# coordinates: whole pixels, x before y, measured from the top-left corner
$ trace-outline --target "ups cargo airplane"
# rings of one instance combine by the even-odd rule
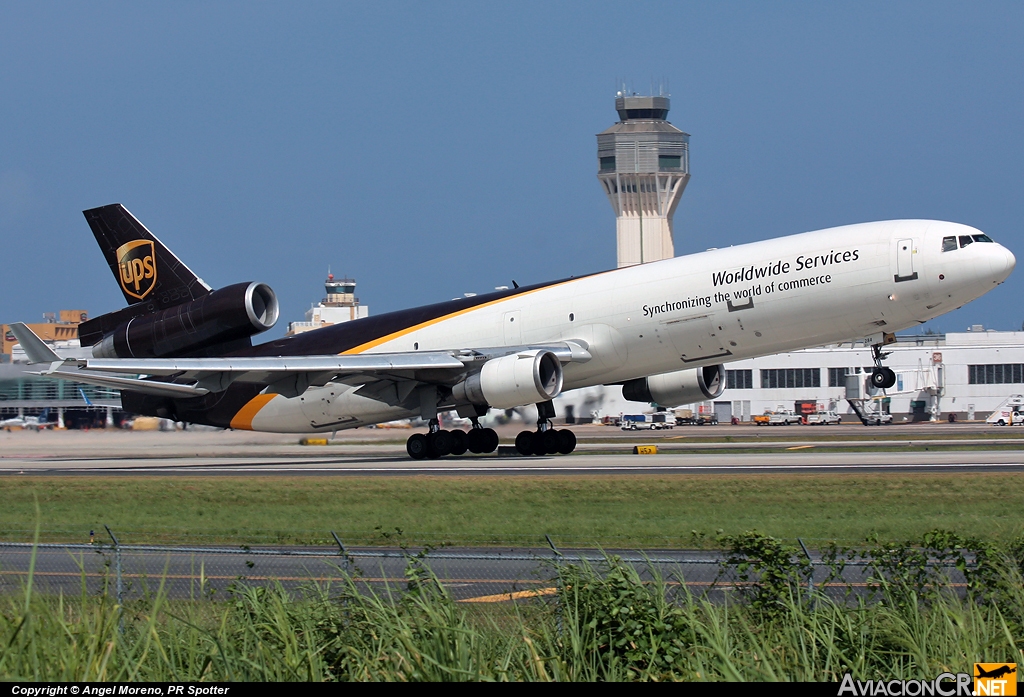
[[[227,428],[279,432],[325,432],[416,416],[430,422],[429,433],[410,436],[406,450],[415,459],[495,451],[499,437],[477,421],[488,409],[538,405],[538,430],[522,432],[515,443],[523,454],[571,453],[577,440],[570,430],[551,428],[552,400],[564,390],[603,384],[621,385],[625,398],[671,406],[718,398],[724,390],[724,362],[870,337],[876,365],[870,379],[878,388],[892,387],[896,374],[882,364],[894,333],[962,306],[1003,282],[1015,267],[1014,254],[976,229],[956,223],[922,220],[873,222],[822,230],[368,317],[253,346],[250,337],[273,327],[280,313],[277,298],[267,285],[250,281],[212,290],[119,203],[83,212],[125,297],[127,307],[85,322],[78,328],[82,346],[92,346],[92,358],[62,359],[21,324],[11,328],[33,362],[50,364],[38,374],[121,389],[123,408],[129,412]],[[437,413],[453,409],[473,422],[469,431],[439,429]]]

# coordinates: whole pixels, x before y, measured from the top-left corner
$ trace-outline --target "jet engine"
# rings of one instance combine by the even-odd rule
[[[453,396],[457,401],[475,404],[486,404],[492,407],[506,409],[551,400],[561,392],[563,381],[563,374],[560,360],[550,351],[540,349],[527,351],[488,360],[479,371],[453,387]]]
[[[631,380],[623,384],[622,390],[624,398],[629,401],[650,402],[665,406],[674,406],[715,399],[723,393],[725,372],[724,365],[714,365],[701,368],[677,371]]]
[[[213,291],[197,299],[161,311],[131,319],[104,336],[93,348],[93,356],[100,358],[154,358],[178,356],[239,339],[245,339],[274,327],[279,315],[279,305],[275,293],[266,283],[242,282]]]

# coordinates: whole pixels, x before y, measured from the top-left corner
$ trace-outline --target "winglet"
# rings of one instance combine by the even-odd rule
[[[62,362],[62,358],[58,355],[37,336],[26,324],[18,322],[10,325],[10,329],[26,353],[31,364]]]

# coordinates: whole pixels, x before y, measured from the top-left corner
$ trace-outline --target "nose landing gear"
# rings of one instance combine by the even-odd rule
[[[873,387],[880,389],[888,389],[894,386],[897,381],[896,373],[891,369],[882,365],[882,360],[888,356],[892,352],[882,352],[882,344],[874,344],[872,348],[875,367],[871,374],[870,380]],[[885,335],[887,340],[892,335]],[[892,341],[896,340],[893,336]]]

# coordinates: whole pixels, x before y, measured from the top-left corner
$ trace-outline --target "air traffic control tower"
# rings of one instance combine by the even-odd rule
[[[672,218],[689,178],[689,135],[667,122],[670,98],[663,96],[625,96],[620,91],[615,102],[619,117],[618,122],[598,135],[599,180],[607,195],[617,218],[617,266],[624,267],[674,257]]]

